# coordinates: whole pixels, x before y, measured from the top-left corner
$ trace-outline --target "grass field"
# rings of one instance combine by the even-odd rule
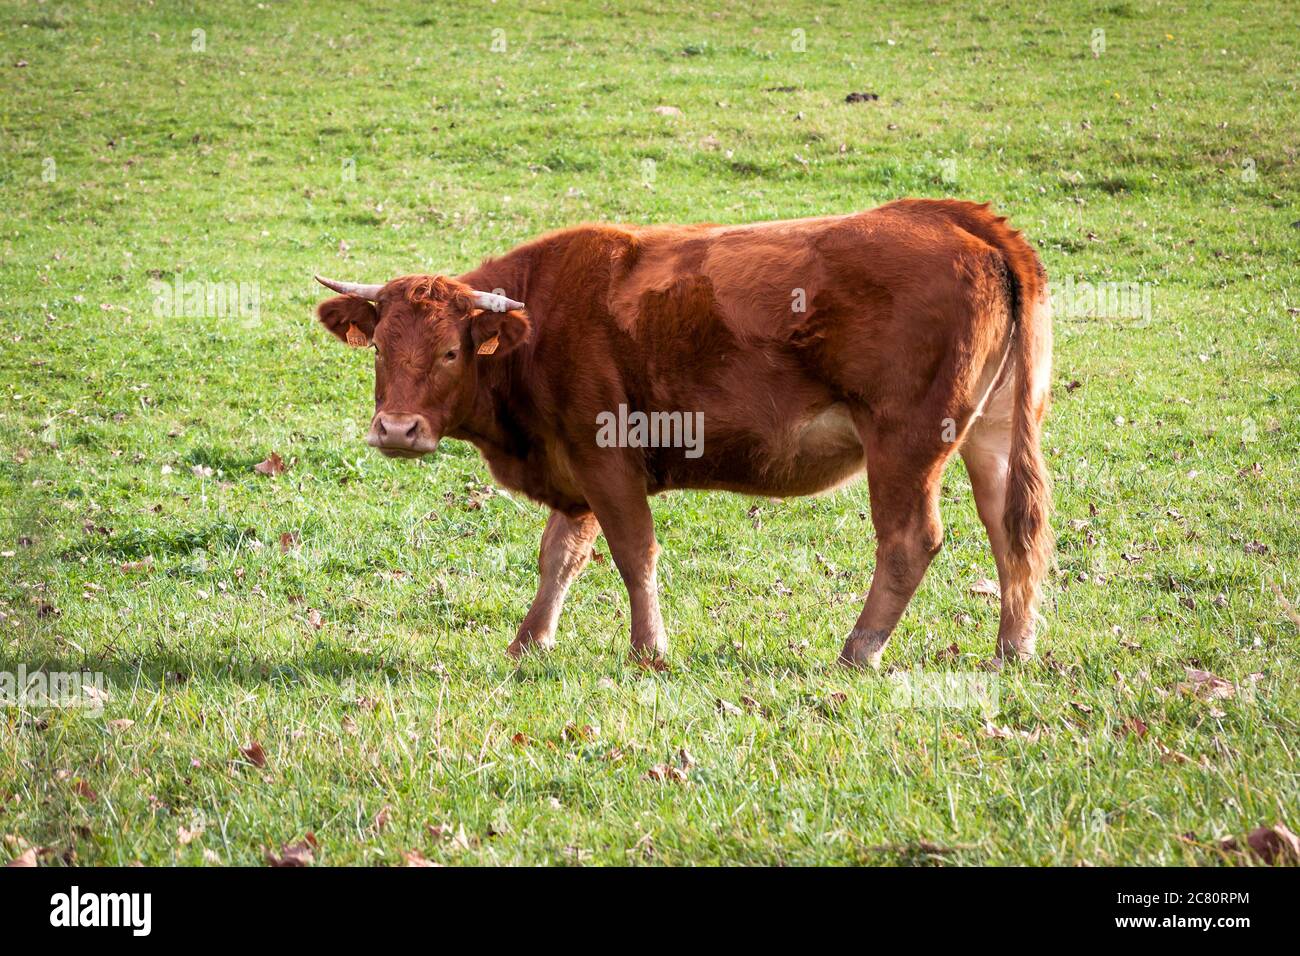
[[[1297,8],[1293,3],[984,3],[961,15],[920,3],[801,2],[754,16],[737,4],[496,4],[14,3],[0,3],[0,496],[0,671],[102,673],[104,708],[0,708],[0,857],[37,847],[42,864],[253,864],[312,833],[317,864],[401,864],[411,851],[441,863],[1250,864],[1217,841],[1277,822],[1300,828],[1300,666],[1294,605],[1300,604],[1297,121]],[[314,321],[314,271],[369,283],[412,271],[457,273],[542,231],[587,220],[740,222],[859,210],[908,194],[991,200],[1036,242],[1054,282],[1137,284],[1151,308],[1139,318],[1085,305],[1057,309],[1054,404],[1044,440],[1056,484],[1059,564],[1048,585],[1039,660],[991,673],[997,606],[971,588],[994,569],[960,462],[945,476],[946,541],[876,674],[849,673],[833,663],[870,582],[874,549],[865,482],[824,497],[782,502],[682,492],[655,500],[671,669],[649,674],[627,663],[626,592],[605,551],[574,587],[554,653],[515,665],[503,653],[532,596],[543,508],[495,491],[474,449],[453,441],[422,464],[384,460],[360,441],[373,407],[371,356],[337,346]],[[950,675],[993,680],[998,711],[905,705],[898,684]],[[198,308],[159,308],[160,287],[243,288],[243,297]],[[1236,693],[1196,685],[1188,667],[1220,676]],[[273,451],[289,465],[279,477],[253,471]],[[685,780],[650,778],[655,765],[686,765]]]

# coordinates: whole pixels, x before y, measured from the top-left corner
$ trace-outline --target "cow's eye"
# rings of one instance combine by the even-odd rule
[[[447,351],[443,357],[444,361],[449,363],[455,360],[458,355],[458,350],[452,349]]]

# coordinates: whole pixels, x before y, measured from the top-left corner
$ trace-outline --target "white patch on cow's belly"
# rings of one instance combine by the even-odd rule
[[[805,494],[834,488],[863,471],[866,465],[865,450],[849,407],[843,403],[837,403],[827,408],[804,423],[797,433],[797,445],[791,478],[805,490],[799,492]]]

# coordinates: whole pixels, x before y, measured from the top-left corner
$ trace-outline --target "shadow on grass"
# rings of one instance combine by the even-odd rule
[[[472,642],[497,641],[490,646],[432,637],[412,650],[409,645],[358,649],[324,639],[294,655],[274,647],[264,654],[214,652],[211,648],[196,650],[159,640],[147,647],[120,648],[111,641],[95,652],[79,653],[62,640],[54,647],[30,631],[29,640],[0,649],[0,672],[91,673],[102,674],[110,689],[137,686],[152,690],[193,683],[211,687],[280,684],[287,686],[303,681],[439,680],[448,673],[462,683],[492,685],[501,683],[555,685],[578,679],[595,687],[603,679],[624,687],[646,680],[700,690],[741,677],[747,686],[774,683],[876,683],[881,673],[845,669],[838,664],[833,649],[746,651],[727,642],[709,647],[679,647],[670,653],[665,669],[645,668],[631,659],[628,647],[620,639],[597,645],[579,639],[545,653],[530,653],[517,663],[506,656],[507,640],[472,634]]]
[[[426,677],[435,682],[446,669],[465,673],[483,668],[471,666],[463,656],[455,653],[417,660],[378,652],[371,654],[335,647],[315,649],[290,660],[236,659],[209,654],[191,654],[179,649],[163,648],[138,654],[48,655],[33,660],[13,661],[9,653],[0,658],[0,672],[18,673],[20,666],[29,677],[40,672],[86,673],[102,674],[110,692],[136,686],[152,690],[194,683],[209,687],[266,684],[292,685],[312,678],[321,681],[373,680],[379,676],[402,680]]]

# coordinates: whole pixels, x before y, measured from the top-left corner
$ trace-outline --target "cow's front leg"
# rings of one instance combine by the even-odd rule
[[[542,536],[539,554],[539,588],[530,609],[508,649],[510,656],[518,658],[528,649],[550,650],[555,644],[555,632],[559,616],[570,585],[591,558],[593,543],[600,531],[600,524],[591,512],[571,518],[555,510],[551,515]]]
[[[599,520],[612,556],[628,591],[630,603],[632,657],[640,663],[658,667],[662,665],[667,651],[667,641],[658,603],[656,573],[658,548],[644,482],[629,481],[591,491],[586,495]]]

